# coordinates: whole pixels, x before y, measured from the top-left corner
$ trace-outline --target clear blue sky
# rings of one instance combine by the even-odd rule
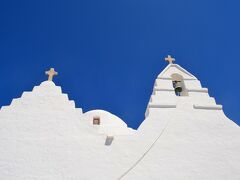
[[[37,1],[33,0],[25,1],[1,0],[0,5],[0,86],[0,105],[9,105],[12,99],[20,97],[23,91],[30,91],[35,86],[47,79],[43,72],[52,66],[60,73],[55,79],[56,84],[62,86],[64,92],[69,94],[70,99],[75,100],[77,107],[81,107],[85,111],[93,109],[105,109],[117,115],[126,121],[129,126],[136,128],[144,119],[145,109],[151,94],[155,79],[167,64],[163,59],[168,53],[176,58],[176,62],[192,73],[201,81],[203,86],[209,88],[210,95],[216,98],[217,103],[222,104],[226,115],[240,125],[240,77],[239,73],[240,31],[240,0],[203,0],[199,1],[187,0],[79,0],[54,1],[46,0]]]

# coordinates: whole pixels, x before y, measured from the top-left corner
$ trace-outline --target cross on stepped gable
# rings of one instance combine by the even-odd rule
[[[169,56],[165,58],[166,59],[164,60],[169,62],[169,64],[173,64],[173,63],[175,60],[175,58],[172,58],[171,55],[167,55]]]
[[[50,70],[45,72],[46,75],[48,75],[48,81],[52,81],[54,76],[59,74],[58,73],[58,72],[55,71],[54,68],[50,68]]]

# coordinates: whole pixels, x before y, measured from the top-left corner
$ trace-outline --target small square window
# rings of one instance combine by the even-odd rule
[[[100,125],[100,117],[96,116],[94,117],[93,118],[93,125]]]

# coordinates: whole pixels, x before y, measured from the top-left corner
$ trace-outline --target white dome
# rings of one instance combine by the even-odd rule
[[[103,134],[112,135],[124,135],[131,134],[135,131],[132,129],[127,127],[127,124],[121,119],[115,115],[114,115],[109,112],[102,110],[92,110],[83,114],[82,118],[87,121],[88,121],[89,125],[95,126],[99,133]],[[93,121],[94,117],[99,117],[100,120],[100,124],[98,125],[93,125]]]

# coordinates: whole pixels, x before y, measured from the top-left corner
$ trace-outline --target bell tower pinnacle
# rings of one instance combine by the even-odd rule
[[[173,64],[173,63],[175,60],[175,58],[172,58],[171,55],[169,55],[165,58],[166,59],[164,60],[169,62],[169,64]]]

